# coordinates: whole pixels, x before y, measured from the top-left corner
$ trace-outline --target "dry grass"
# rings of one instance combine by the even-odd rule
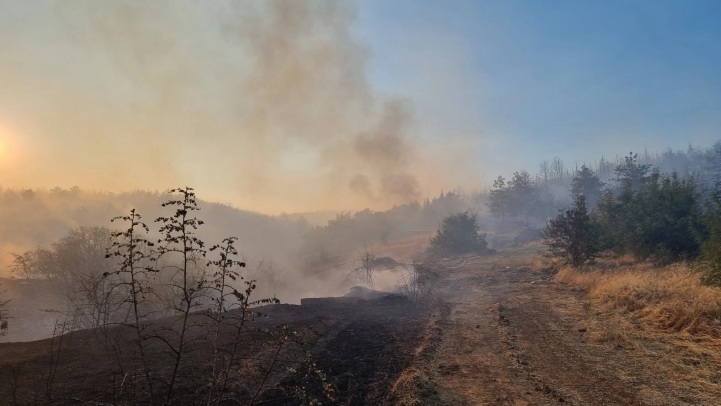
[[[640,262],[628,257],[602,259],[600,263],[581,271],[566,267],[561,267],[555,277],[556,281],[585,289],[588,293],[588,338],[596,342],[632,349],[647,359],[655,360],[655,367],[675,377],[672,387],[698,394],[720,392],[721,388],[721,289],[705,286],[700,283],[700,275],[685,264],[657,267],[650,263]]]
[[[591,299],[603,305],[629,315],[633,318],[662,329],[712,337],[721,339],[721,289],[705,286],[700,283],[700,275],[684,264],[680,264],[657,268],[647,263],[626,264],[614,269],[591,269],[584,271],[579,271],[566,267],[560,269],[556,276],[556,281],[566,283],[587,289]]]

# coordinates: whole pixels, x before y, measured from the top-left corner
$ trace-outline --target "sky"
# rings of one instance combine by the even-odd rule
[[[508,171],[506,162],[533,171],[539,159],[549,159],[556,155],[568,160],[592,161],[605,154],[627,154],[626,150],[684,148],[690,143],[708,145],[718,139],[721,120],[721,24],[721,3],[714,1],[604,1],[594,2],[553,0],[549,2],[515,1],[462,1],[449,8],[447,2],[383,1],[364,2],[363,36],[371,43],[375,58],[370,71],[375,83],[391,91],[412,95],[422,116],[432,123],[431,132],[442,133],[444,128],[458,128],[458,122],[471,123],[480,141],[478,148],[488,170],[497,165],[501,172]],[[454,106],[455,114],[433,114],[446,110],[448,105]],[[441,88],[441,97],[433,97],[436,84]]]
[[[84,189],[114,191],[194,186],[200,197],[266,213],[330,210],[382,209],[453,188],[482,189],[493,179],[523,168],[534,174],[540,162],[559,156],[569,166],[635,151],[706,146],[721,138],[721,3],[714,1],[433,1],[407,0],[311,1],[159,0],[151,2],[123,0],[0,0],[0,186],[16,188],[80,187]]]

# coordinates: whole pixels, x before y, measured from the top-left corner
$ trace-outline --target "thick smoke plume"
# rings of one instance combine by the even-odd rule
[[[408,101],[378,96],[366,78],[369,51],[353,37],[352,28],[356,15],[352,4],[336,1],[100,1],[90,0],[22,1],[0,0],[0,136],[6,145],[5,166],[11,159],[14,170],[2,179],[3,186],[24,187],[77,186],[105,190],[149,188],[161,190],[179,184],[195,186],[203,197],[233,202],[242,207],[263,211],[382,207],[418,199],[422,190],[413,173],[422,173],[419,156],[427,156],[414,145],[412,107]]]

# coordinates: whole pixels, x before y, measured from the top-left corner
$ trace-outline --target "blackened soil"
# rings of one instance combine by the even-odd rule
[[[365,307],[364,311],[344,328],[319,351],[318,358],[320,367],[332,374],[336,382],[341,403],[350,405],[379,404],[385,403],[391,384],[397,376],[410,362],[413,351],[417,346],[425,324],[422,319],[423,314],[413,313],[397,303],[393,306],[381,305],[376,302]]]
[[[355,405],[373,405],[392,404],[390,397],[391,385],[401,372],[411,363],[414,351],[419,343],[427,322],[428,312],[424,305],[396,297],[387,297],[369,301],[361,300],[351,304],[330,299],[321,305],[309,306],[306,313],[323,321],[312,323],[316,329],[316,338],[313,342],[312,356],[319,370],[323,373],[335,392],[332,404]],[[278,386],[278,392],[268,391],[262,404],[276,405],[297,404],[297,400],[288,393],[287,389],[299,384],[301,376],[289,375]],[[313,398],[324,399],[317,386],[309,388]]]
[[[376,299],[351,301],[339,299],[319,300],[308,306],[274,305],[258,309],[265,314],[252,322],[253,330],[245,333],[222,404],[249,404],[255,396],[255,404],[274,405],[292,405],[305,403],[310,399],[317,399],[323,404],[366,405],[392,404],[388,400],[391,383],[410,362],[426,324],[427,308],[401,297],[393,296]],[[114,332],[112,336],[121,337],[120,345],[110,349],[102,344],[103,334],[88,330],[68,334],[64,339],[60,354],[50,355],[50,340],[0,344],[0,404],[34,405],[39,404],[67,405],[84,404],[148,404],[140,369],[131,334],[121,331]],[[169,404],[186,405],[206,403],[208,380],[213,353],[211,329],[202,325],[203,316],[195,316],[197,323],[192,333]],[[150,340],[151,368],[155,377],[156,405],[165,403],[164,384],[175,358],[156,340]],[[272,363],[279,340],[280,326],[287,326],[295,338],[284,345],[276,363]],[[155,322],[166,328],[171,328],[178,323],[173,318]],[[323,391],[323,379],[331,391]],[[310,373],[308,366],[312,361],[316,365]],[[225,332],[223,337],[231,337],[230,332]]]

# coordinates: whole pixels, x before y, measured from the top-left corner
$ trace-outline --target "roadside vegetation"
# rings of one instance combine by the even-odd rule
[[[704,275],[692,263],[680,262],[661,266],[651,261],[644,261],[630,255],[605,255],[581,269],[566,265],[559,268],[555,276],[555,281],[586,291],[586,316],[581,325],[586,337],[591,341],[617,349],[621,348],[628,349],[652,362],[652,367],[657,373],[678,376],[680,388],[689,393],[712,393],[718,390],[720,379],[721,354],[718,349],[721,342],[721,288],[704,284]]]
[[[561,267],[555,277],[556,281],[587,289],[589,299],[606,308],[614,310],[629,316],[630,318],[659,329],[720,338],[719,323],[721,319],[721,289],[704,285],[702,275],[686,263],[681,263],[659,266],[651,262],[644,262],[629,256],[618,258],[604,258],[582,271],[570,266]]]
[[[570,283],[588,289],[590,297],[607,306],[660,327],[693,333],[718,334],[721,320],[721,294],[719,272],[721,268],[719,221],[721,217],[721,190],[718,182],[710,186],[691,176],[682,179],[677,172],[663,173],[647,164],[639,164],[637,154],[629,154],[622,165],[615,167],[615,178],[601,190],[603,184],[593,172],[584,166],[573,179],[574,205],[550,220],[542,233],[546,249],[543,253],[554,262],[558,271],[557,280]],[[586,207],[586,195],[597,197],[596,205],[590,211]],[[602,254],[603,260],[595,261]]]
[[[547,248],[545,255],[565,264],[579,268],[590,263],[602,252],[607,251],[619,256],[630,255],[641,260],[648,260],[660,265],[689,261],[701,272],[703,284],[721,286],[721,257],[718,253],[721,246],[721,184],[717,181],[712,184],[702,182],[691,176],[683,178],[677,172],[663,173],[647,164],[639,164],[637,155],[632,153],[625,157],[625,162],[615,168],[616,177],[601,190],[603,184],[593,172],[584,166],[576,174],[572,182],[573,204],[571,208],[562,211],[554,218],[550,219],[542,234]],[[588,209],[586,196],[598,197],[595,205]]]

